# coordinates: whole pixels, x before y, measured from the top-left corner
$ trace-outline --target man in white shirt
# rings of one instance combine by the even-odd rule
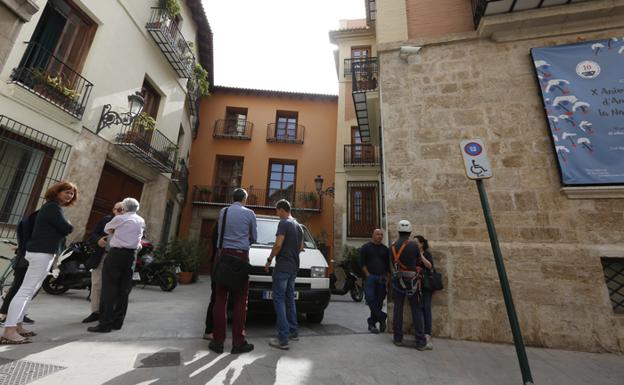
[[[127,310],[129,294],[132,288],[132,265],[134,261],[136,250],[139,248],[145,225],[145,220],[136,213],[139,209],[139,202],[133,198],[125,198],[122,202],[123,213],[114,217],[104,228],[107,233],[112,234],[110,240],[110,249],[104,262],[102,275],[101,312],[98,325],[87,329],[88,331],[104,333],[121,329]]]

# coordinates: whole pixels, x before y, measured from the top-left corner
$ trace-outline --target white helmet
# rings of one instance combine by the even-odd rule
[[[412,233],[412,227],[411,223],[407,220],[400,220],[398,223],[398,232]]]

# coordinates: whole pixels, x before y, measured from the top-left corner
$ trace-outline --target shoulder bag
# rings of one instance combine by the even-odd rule
[[[248,262],[236,255],[229,254],[223,251],[223,241],[228,208],[227,207],[224,211],[218,245],[219,251],[219,256],[212,277],[216,284],[219,284],[225,287],[230,291],[235,292],[242,290],[249,278],[250,266]]]

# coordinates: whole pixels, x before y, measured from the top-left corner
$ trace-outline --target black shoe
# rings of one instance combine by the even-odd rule
[[[94,313],[96,312],[92,313],[89,316],[82,320],[82,323],[89,323],[94,322],[99,320],[99,313]]]
[[[219,354],[223,353],[223,344],[220,344],[216,342],[214,340],[210,342],[208,346],[210,350],[214,352]],[[235,348],[231,349],[234,350],[234,349]]]
[[[100,324],[97,325],[92,327],[88,327],[87,330],[87,331],[91,332],[100,333],[107,333],[111,332],[111,328],[108,328],[104,327]]]
[[[115,330],[120,330],[122,328],[123,324],[123,322],[114,322],[112,325],[112,329]]]
[[[245,341],[240,345],[236,347],[232,347],[231,352],[231,354],[238,354],[250,352],[255,349],[254,348],[254,344],[250,344],[246,341]]]
[[[379,330],[373,325],[369,325],[368,328],[369,332],[373,333],[374,334],[379,334]]]
[[[35,321],[26,316],[25,314],[22,321],[25,324],[34,324],[35,322]]]
[[[387,325],[385,320],[379,322],[379,331],[380,333],[384,333],[386,331]]]

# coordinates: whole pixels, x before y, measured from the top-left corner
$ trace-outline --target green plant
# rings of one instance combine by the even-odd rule
[[[164,245],[162,245],[157,249],[156,256],[158,261],[167,260],[172,260],[180,264],[182,271],[189,272],[196,272],[201,264],[209,258],[208,250],[200,240],[196,239],[176,239]]]
[[[304,192],[302,196],[303,201],[306,202],[316,202],[318,197],[317,198],[317,193],[311,192]]]
[[[81,94],[75,89],[70,87],[64,82],[62,75],[53,76],[45,72],[38,70],[37,69],[34,73],[35,78],[42,82],[47,84],[51,88],[57,92],[74,101],[76,101]]]
[[[339,264],[337,265],[344,269],[346,273],[351,272],[359,276],[362,275],[360,261],[359,250],[360,249],[346,245],[344,245]]]
[[[154,118],[145,112],[142,112],[135,118],[134,123],[135,125],[142,126],[144,130],[149,131],[153,130],[155,129],[156,121]]]
[[[195,63],[194,74],[195,80],[198,86],[200,95],[203,96],[209,96],[209,91],[208,72],[199,63]]]
[[[171,16],[174,17],[180,14],[181,10],[181,6],[178,0],[164,0],[164,6]]]
[[[205,187],[201,187],[200,189],[199,187],[199,192],[203,194],[207,194],[211,193],[211,190]]]

